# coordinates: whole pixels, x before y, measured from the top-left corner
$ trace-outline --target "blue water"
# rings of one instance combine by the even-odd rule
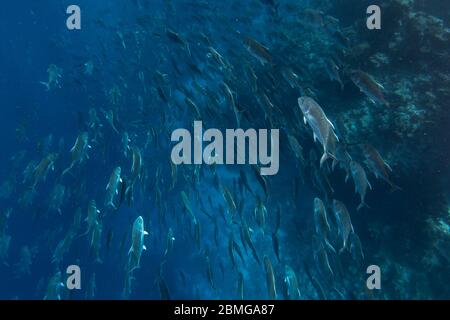
[[[379,1],[384,16],[382,31],[368,31],[365,27],[367,1],[302,1],[280,0],[276,7],[268,1],[197,1],[191,0],[77,1],[82,13],[82,30],[69,31],[66,27],[68,1],[25,1],[4,3],[0,12],[0,151],[0,201],[0,215],[5,223],[0,235],[12,237],[3,257],[0,252],[0,299],[44,299],[50,278],[60,270],[65,285],[67,265],[81,266],[81,290],[60,289],[60,299],[162,299],[158,279],[163,278],[172,299],[238,299],[238,273],[244,276],[244,299],[269,299],[263,258],[267,256],[273,267],[278,299],[289,298],[284,292],[286,264],[296,272],[301,299],[449,299],[449,260],[450,236],[448,111],[449,86],[448,10],[438,10],[443,1],[415,1],[410,5]],[[226,81],[238,106],[243,109],[242,128],[280,128],[280,171],[274,176],[266,176],[270,192],[267,200],[250,165],[202,165],[198,183],[192,165],[178,165],[176,186],[172,189],[170,132],[178,128],[192,129],[193,120],[203,120],[205,128],[236,128],[236,121],[220,83]],[[353,159],[363,164],[372,187],[365,199],[369,207],[357,210],[360,200],[351,177],[347,183],[345,169],[331,170],[332,159],[321,168],[318,163],[323,151],[319,142],[314,143],[310,125],[304,125],[296,98],[307,94],[291,87],[281,75],[279,66],[294,69],[304,89],[308,86],[327,115],[335,124],[341,118],[347,131],[345,139]],[[361,241],[365,260],[356,261],[348,249],[339,255],[326,248],[334,279],[326,279],[314,258],[314,197],[324,200],[331,226],[332,245],[340,250],[331,199],[343,201],[350,212],[353,229]],[[115,167],[122,167],[123,178],[131,176],[132,151],[125,157],[120,140],[125,131],[130,134],[130,146],[139,147],[144,162],[140,178],[135,184],[132,204],[123,203],[116,211],[105,206],[105,188]],[[98,263],[89,252],[91,235],[81,236],[87,227],[84,220],[59,264],[51,261],[56,247],[69,232],[78,208],[86,219],[89,201],[96,200],[103,228]],[[365,142],[375,146],[393,170],[389,178],[402,189],[391,193],[389,185],[371,173],[359,146]],[[60,154],[52,171],[37,184],[35,197],[28,205],[19,201],[32,189],[33,181],[23,182],[23,170],[33,161],[32,168],[52,152]],[[362,69],[381,83],[390,107],[373,103],[352,81],[347,70]],[[229,207],[215,181],[214,172],[220,184],[230,190],[236,203],[244,203],[243,212],[261,264],[243,247],[240,232],[243,220],[237,212],[232,223]],[[321,26],[308,25],[302,16],[307,8],[320,11],[320,17],[338,18],[337,28],[350,39],[349,47],[342,50]],[[141,215],[149,235],[143,238],[147,250],[143,251],[139,268],[127,273],[132,224]],[[244,71],[249,65],[258,76],[258,86],[279,110],[279,116],[271,126]],[[60,175],[71,163],[70,151],[80,131],[89,131],[89,158],[74,166],[69,175]],[[245,172],[252,190],[263,202],[267,210],[264,233],[253,216],[258,197],[236,185],[241,170]],[[269,49],[275,64],[263,66],[244,46],[244,37],[255,39]],[[322,60],[344,51],[340,73],[344,88],[327,76]],[[381,270],[381,290],[367,290],[367,266],[376,264]],[[181,191],[187,194],[200,228],[200,248],[196,244],[194,226],[182,203]],[[61,86],[48,90],[40,82],[49,80],[47,70],[52,63],[61,69]],[[50,195],[58,183],[66,189],[60,213],[50,209]],[[205,37],[232,69],[231,74],[209,58]],[[272,239],[279,207],[282,221],[278,233],[280,262],[275,255]],[[302,146],[303,162],[296,158],[286,135],[293,134]],[[174,247],[168,258],[164,258],[168,228],[174,230]],[[86,129],[90,109],[95,109],[102,126]],[[29,273],[20,271],[24,264],[20,253],[26,246],[30,253]],[[118,135],[108,123],[102,110],[114,110]],[[244,257],[234,251],[235,268],[229,256],[230,233]],[[167,28],[176,31],[189,47],[169,39]],[[188,95],[203,114],[200,119],[184,100]],[[107,92],[116,86],[121,93],[115,104]],[[125,279],[132,275],[131,293],[123,295]],[[87,61],[93,61],[93,75],[84,73]],[[94,273],[95,295],[86,294]],[[208,277],[207,255],[211,264],[213,287]],[[312,176],[323,173],[322,188]],[[166,93],[168,103],[158,94],[158,86]],[[212,92],[208,97],[193,81]],[[162,85],[158,73],[168,74]],[[216,244],[214,218],[219,227]],[[321,284],[324,298],[313,280]],[[317,159],[310,159],[311,150],[317,154]],[[148,140],[152,129],[156,138]],[[117,32],[123,33],[124,46]],[[44,143],[51,134],[51,144]],[[94,142],[95,134],[103,134]]]

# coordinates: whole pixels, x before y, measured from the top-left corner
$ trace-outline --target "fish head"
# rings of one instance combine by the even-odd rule
[[[316,197],[315,199],[314,197],[314,206],[315,210],[316,210],[320,209],[323,205],[323,204],[322,200]]]
[[[353,173],[357,172],[359,168],[359,164],[357,162],[353,161],[351,161],[350,164],[350,169]]]
[[[144,227],[144,221],[142,217],[143,216],[139,216],[135,221],[133,226],[133,230],[136,231],[140,231],[138,232],[142,231],[143,233]]]
[[[309,113],[311,106],[311,98],[306,96],[304,96],[299,98],[298,99],[298,104],[302,112],[305,116]]]

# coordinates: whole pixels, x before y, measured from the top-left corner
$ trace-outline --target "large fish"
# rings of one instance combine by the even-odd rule
[[[330,225],[328,221],[327,212],[325,205],[322,200],[316,197],[314,200],[314,218],[316,233],[320,238],[327,248],[334,252],[336,251],[333,246],[329,242],[328,238],[331,232]]]
[[[376,178],[381,178],[390,185],[392,190],[398,190],[401,188],[397,186],[390,180],[388,171],[392,172],[392,170],[388,163],[384,160],[380,154],[374,147],[369,144],[363,144],[362,148],[366,159],[366,163],[371,172],[375,174]]]
[[[109,182],[106,188],[106,194],[105,205],[117,209],[116,205],[114,203],[114,199],[117,194],[118,196],[119,190],[119,184],[122,183],[121,174],[121,167],[116,167],[110,177]]]
[[[33,190],[36,187],[40,180],[45,180],[49,171],[54,169],[54,165],[55,161],[59,158],[57,153],[51,153],[40,162],[35,168],[33,173],[34,181],[32,188]]]
[[[141,256],[143,251],[147,249],[144,243],[144,236],[149,234],[144,229],[144,221],[141,215],[140,217],[139,215],[133,224],[132,231],[132,244],[130,248],[128,253],[129,257],[129,265],[128,272],[132,272],[135,269],[140,267],[140,262]]]
[[[71,155],[71,163],[69,167],[63,171],[62,175],[64,175],[70,171],[77,163],[80,163],[84,161],[84,159],[89,159],[89,157],[87,153],[87,151],[90,147],[89,142],[89,136],[87,132],[83,132],[79,134],[73,147],[70,151]]]
[[[348,249],[348,243],[349,235],[354,232],[353,227],[351,221],[350,215],[344,203],[337,200],[333,200],[333,209],[338,227],[338,231],[340,236],[342,240],[342,247],[339,252],[343,252],[346,249]]]
[[[263,66],[266,64],[270,64],[271,66],[273,60],[270,52],[268,48],[263,45],[255,40],[251,38],[247,37],[244,41],[244,44],[246,48],[252,56],[256,58]]]
[[[272,300],[276,300],[277,298],[276,285],[274,273],[272,265],[270,259],[266,256],[264,256],[264,263],[266,275],[266,281],[269,294],[269,298]]]
[[[313,132],[314,141],[318,140],[322,144],[324,152],[320,162],[321,165],[326,161],[328,157],[336,158],[335,153],[335,148],[336,144],[339,140],[337,136],[334,131],[334,126],[330,120],[326,116],[324,112],[314,99],[306,96],[298,98],[298,104],[303,114],[305,124],[309,124]]]
[[[290,266],[286,265],[285,268],[285,274],[284,281],[286,285],[287,289],[287,298],[291,300],[297,300],[299,299],[301,295],[300,293],[298,281],[295,272]]]
[[[384,105],[388,107],[390,106],[386,100],[383,91],[383,86],[375,81],[370,75],[360,70],[351,70],[350,75],[351,79],[358,88],[373,102],[377,104]]]
[[[366,173],[364,169],[359,163],[355,161],[351,161],[350,164],[350,171],[354,181],[355,185],[355,192],[356,192],[360,195],[361,201],[360,205],[356,208],[359,210],[364,206],[368,207],[368,206],[365,202],[365,198],[368,186],[371,190],[373,188],[368,180]],[[346,180],[348,179],[347,177]]]

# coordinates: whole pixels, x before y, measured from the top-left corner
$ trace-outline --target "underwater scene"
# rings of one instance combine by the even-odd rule
[[[450,1],[438,0],[230,0],[36,1],[3,2],[0,17],[0,299],[5,300],[199,300],[359,300],[450,299],[450,111]]]

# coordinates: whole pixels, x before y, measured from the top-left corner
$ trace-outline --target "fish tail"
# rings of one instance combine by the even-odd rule
[[[40,84],[44,85],[46,87],[46,91],[50,91],[50,86],[49,82],[45,82],[41,81]]]
[[[111,201],[110,201],[106,203],[106,206],[110,206],[115,210],[117,210],[117,208],[113,202]]]
[[[391,188],[390,191],[391,193],[397,191],[399,191],[404,190],[402,188],[390,181],[387,181],[389,184]]]
[[[70,165],[69,167],[62,172],[61,177],[62,177],[68,173],[69,173],[69,172],[73,167],[73,165]]]
[[[357,208],[357,212],[358,211],[364,207],[369,208],[367,209],[371,209],[363,200]]]

